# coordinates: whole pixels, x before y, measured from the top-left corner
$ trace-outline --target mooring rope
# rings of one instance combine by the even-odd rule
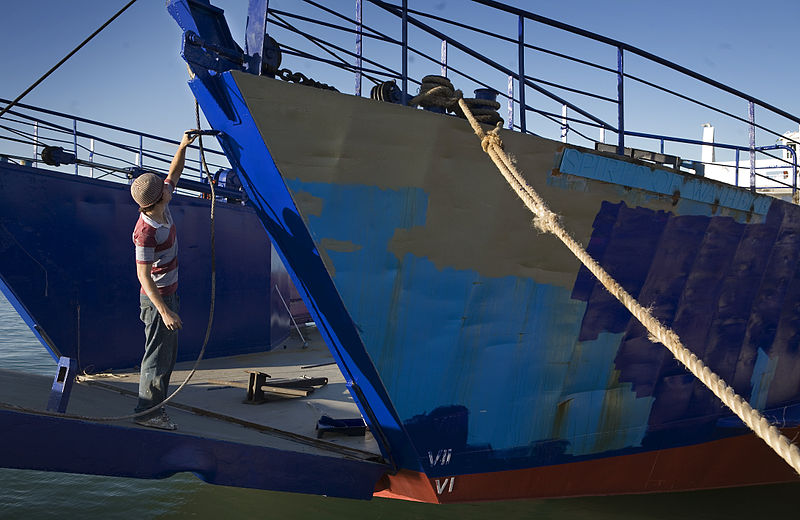
[[[0,118],[20,101],[24,97],[56,70],[112,22],[138,0],[131,0],[96,30],[70,52],[55,65],[39,78],[5,107],[0,112]]]
[[[461,98],[469,107],[474,118],[480,122],[493,125],[498,123],[502,124],[503,120],[497,111],[501,106],[499,102],[492,100],[472,98],[463,98],[461,90],[456,90],[448,78],[442,76],[430,75],[422,78],[419,94],[409,101],[409,106],[420,106],[424,108],[437,107],[451,111],[461,118],[466,118],[457,101]]]
[[[207,165],[202,144],[202,135],[198,135],[198,146],[200,150],[201,162],[207,177],[211,192],[210,227],[211,253],[211,293],[209,317],[202,346],[198,356],[192,368],[183,381],[166,399],[150,408],[136,413],[120,416],[97,417],[53,412],[45,410],[32,409],[0,401],[0,407],[22,412],[55,417],[75,419],[96,422],[112,422],[133,419],[147,415],[159,409],[172,400],[188,383],[195,373],[204,355],[211,334],[215,305],[216,278],[215,229],[215,210],[216,200],[214,183]],[[200,129],[199,103],[195,99],[195,110],[197,129]]]
[[[757,410],[753,408],[731,387],[682,344],[677,334],[662,324],[591,257],[588,253],[563,227],[557,214],[550,210],[545,202],[520,174],[513,161],[504,151],[502,141],[498,134],[500,129],[499,125],[487,133],[472,114],[464,100],[460,98],[456,101],[467,118],[475,133],[480,139],[483,150],[488,154],[508,183],[530,211],[534,214],[534,224],[540,231],[551,233],[561,240],[583,265],[587,267],[609,292],[616,297],[649,332],[651,341],[661,343],[696,377],[709,389],[772,449],[800,475],[800,450]]]

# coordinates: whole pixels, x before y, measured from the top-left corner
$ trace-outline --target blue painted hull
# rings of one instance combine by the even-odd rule
[[[206,482],[222,485],[279,491],[313,493],[346,498],[371,499],[375,483],[385,471],[385,466],[371,462],[274,448],[188,435],[179,435],[161,431],[64,419],[0,410],[0,427],[4,433],[4,442],[11,446],[34,446],[30,449],[5,449],[0,452],[0,467],[145,478],[165,478],[180,472],[191,472]]]
[[[717,469],[733,448],[701,449],[747,433],[715,397],[675,362],[664,347],[650,342],[643,328],[600,287],[560,243],[531,229],[531,218],[485,156],[467,124],[459,119],[237,73],[225,73],[212,81],[197,79],[190,83],[210,123],[224,132],[221,144],[240,175],[257,212],[327,340],[387,458],[419,478],[420,486],[401,484],[388,495],[444,501],[565,495],[585,463],[629,471],[612,486],[600,480],[580,493],[639,492],[753,483],[746,475],[732,481]],[[786,427],[796,427],[800,418],[800,269],[800,207],[672,170],[658,169],[510,131],[501,135],[528,179],[600,263],[752,404]],[[706,475],[673,470],[656,485],[648,479],[657,463],[619,466],[620,461],[700,447]],[[544,490],[523,479],[508,495],[509,473],[573,467],[553,474],[560,481]],[[478,475],[493,483],[481,493],[460,491],[461,484]],[[766,481],[795,479],[770,458]]]
[[[136,278],[131,235],[138,214],[127,185],[57,173],[0,162],[0,288],[53,356],[66,356],[79,360],[79,370],[91,372],[135,366],[141,361],[143,338],[138,312],[139,285]],[[218,203],[216,216],[217,285],[214,324],[205,357],[265,351],[288,336],[289,317],[274,288],[277,284],[288,297],[288,278],[282,264],[273,261],[274,253],[258,219],[251,209],[238,205]],[[209,200],[178,195],[172,204],[179,235],[181,315],[186,326],[181,334],[178,360],[195,360],[202,345],[209,313],[211,260],[210,247]]]

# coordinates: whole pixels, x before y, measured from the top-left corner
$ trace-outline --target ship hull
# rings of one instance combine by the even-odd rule
[[[135,272],[132,233],[138,214],[126,184],[88,178],[0,162],[0,288],[53,357],[65,356],[77,360],[79,370],[91,373],[136,366],[141,360],[144,339],[139,314],[139,287]],[[219,202],[216,209],[216,300],[213,327],[205,357],[240,354],[267,350],[287,337],[290,325],[289,314],[276,293],[276,285],[289,300],[288,276],[274,253],[260,223],[250,208]],[[177,195],[171,205],[179,235],[181,317],[186,325],[181,336],[178,360],[195,360],[202,346],[211,302],[211,279],[210,200]]]
[[[654,493],[734,487],[797,481],[796,473],[767,446],[750,432],[742,431],[739,436],[690,446],[563,464],[523,469],[432,478],[423,473],[406,471],[385,478],[375,496],[407,500],[416,500],[434,503],[449,503],[542,498]],[[794,438],[800,430],[793,427],[782,432],[790,438]]]
[[[794,480],[775,454],[763,451],[752,475],[727,472],[729,458],[752,439],[717,399],[677,363],[662,345],[651,343],[645,330],[602,288],[557,239],[532,230],[531,217],[484,154],[465,120],[234,72],[222,74],[212,90],[199,79],[190,83],[212,125],[223,131],[222,146],[239,171],[252,202],[341,367],[386,456],[403,471],[388,479],[382,495],[441,502],[695,489]],[[515,157],[527,180],[562,218],[566,227],[612,275],[753,405],[782,427],[796,427],[800,400],[800,323],[794,311],[800,303],[800,274],[795,261],[800,250],[800,208],[770,198],[666,168],[654,167],[528,135],[501,131],[507,150]],[[594,476],[621,470],[619,479],[581,478],[584,471]],[[679,466],[687,456],[697,464]]]

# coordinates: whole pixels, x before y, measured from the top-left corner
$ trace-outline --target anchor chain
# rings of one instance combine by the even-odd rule
[[[286,68],[278,70],[278,75],[283,81],[292,82],[317,88],[339,92],[335,87],[317,81],[304,75],[303,73],[297,72],[293,72]]]

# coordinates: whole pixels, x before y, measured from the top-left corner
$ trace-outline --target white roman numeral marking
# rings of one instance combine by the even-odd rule
[[[435,466],[438,464],[442,466],[449,464],[452,456],[452,449],[439,449],[435,456],[431,451],[428,451],[428,455],[430,466]]]
[[[438,479],[435,480],[437,490],[437,494],[442,494],[446,489],[449,493],[453,491],[455,479],[455,477],[449,477],[442,480]]]

